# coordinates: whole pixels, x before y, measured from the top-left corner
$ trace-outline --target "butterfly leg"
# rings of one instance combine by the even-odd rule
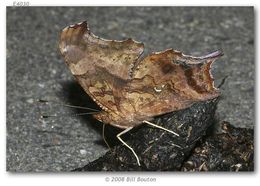
[[[145,123],[154,127],[164,130],[173,134],[177,136],[178,136],[180,135],[176,133],[171,130],[165,128],[155,124],[145,120],[142,122]]]
[[[107,125],[103,123],[102,134],[103,139],[110,151],[111,151],[111,148],[106,139],[105,134],[105,125]]]
[[[132,147],[130,147],[127,143],[122,140],[120,136],[126,133],[132,129],[134,127],[130,127],[126,129],[118,134],[117,137],[123,144],[131,150],[135,157],[137,161],[138,166],[140,166],[140,162],[138,157],[136,153],[135,152]]]

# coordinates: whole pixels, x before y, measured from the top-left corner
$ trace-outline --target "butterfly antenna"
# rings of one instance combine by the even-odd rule
[[[100,112],[89,112],[87,113],[83,113],[69,114],[54,115],[41,115],[40,118],[45,119],[53,117],[75,117],[85,115],[89,115],[98,113]]]
[[[95,109],[87,107],[77,106],[75,105],[65,104],[55,101],[50,101],[42,99],[37,99],[37,102],[43,104],[47,104],[52,103],[54,104],[63,106],[73,108],[88,110],[93,111],[100,112],[100,110]]]

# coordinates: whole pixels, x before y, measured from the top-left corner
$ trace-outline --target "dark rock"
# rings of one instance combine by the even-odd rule
[[[181,170],[184,171],[254,171],[254,132],[252,129],[240,128],[236,128],[227,122],[223,122],[222,127],[223,133],[221,133],[206,137],[205,139],[201,141],[193,151],[190,156],[183,164]]]
[[[180,136],[178,137],[166,131],[144,125],[134,132],[131,133],[128,140],[126,141],[128,145],[132,147],[140,159],[141,164],[140,168],[137,164],[135,157],[131,151],[123,145],[116,146],[109,152],[100,158],[82,168],[79,168],[74,171],[139,171],[137,170],[156,171],[160,170],[163,171],[178,170],[180,169],[185,158],[188,156],[198,140],[205,134],[209,126],[213,125],[214,121],[214,116],[218,99],[215,99],[203,102],[199,102],[190,107],[190,108],[166,114],[156,118],[153,123],[178,133]]]

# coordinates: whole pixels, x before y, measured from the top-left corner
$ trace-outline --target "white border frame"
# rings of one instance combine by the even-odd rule
[[[158,180],[155,182],[140,183],[145,184],[147,183],[153,185],[171,183],[171,185],[187,185],[191,186],[198,185],[237,185],[256,185],[259,181],[260,176],[258,170],[259,165],[258,160],[258,151],[259,147],[258,138],[259,133],[258,120],[257,116],[260,114],[256,103],[255,112],[255,130],[255,173],[218,173],[214,172],[210,173],[183,173],[175,172],[141,173],[87,173],[81,174],[69,173],[57,174],[53,173],[35,174],[26,174],[10,173],[6,172],[6,108],[6,6],[13,6],[14,1],[6,0],[0,4],[1,23],[0,28],[1,37],[0,48],[0,54],[1,60],[0,64],[1,76],[0,80],[1,94],[0,110],[1,124],[0,134],[1,138],[0,151],[1,158],[0,167],[0,175],[1,185],[15,185],[19,186],[24,185],[28,186],[43,185],[77,185],[108,184],[112,184],[114,183],[104,181],[106,177],[117,176],[133,176],[154,177]],[[103,0],[96,0],[92,2],[81,0],[63,0],[58,3],[51,0],[24,0],[24,2],[29,2],[31,6],[127,6],[143,6],[147,5],[152,6],[255,6],[255,49],[256,79],[257,85],[256,83],[255,99],[257,102],[259,83],[259,77],[256,72],[259,72],[258,57],[258,40],[257,33],[259,25],[258,17],[257,13],[260,1],[254,0],[250,1],[236,0],[229,1],[225,0],[212,1],[206,0],[198,1],[180,0],[176,0],[172,2],[169,0],[163,0],[151,2],[150,0],[134,0],[127,2],[123,2],[120,0],[107,1]],[[132,185],[137,183],[118,182],[114,184]]]

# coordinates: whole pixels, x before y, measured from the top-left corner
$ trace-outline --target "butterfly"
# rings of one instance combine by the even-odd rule
[[[159,52],[156,52],[144,57],[142,56],[144,49],[144,44],[131,39],[127,39],[122,41],[102,39],[94,35],[90,30],[86,21],[80,23],[64,28],[60,35],[59,47],[60,51],[64,58],[65,62],[73,75],[87,94],[101,107],[102,111],[93,115],[98,121],[124,129],[126,129],[117,136],[127,147],[127,144],[119,137],[134,127],[145,123],[161,128],[150,122],[156,116],[187,108],[196,102],[208,100],[218,97],[221,91],[214,87],[214,80],[210,71],[212,63],[224,54],[220,51],[216,51],[204,56],[196,57],[186,55],[179,51],[171,49]],[[137,156],[131,147],[130,148],[137,158],[138,164],[140,164]],[[177,136],[178,134],[172,131],[168,130]]]

